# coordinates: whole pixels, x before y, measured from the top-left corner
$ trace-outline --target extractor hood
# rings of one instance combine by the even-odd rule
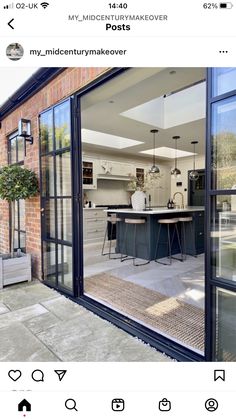
[[[131,180],[130,176],[124,175],[113,175],[109,173],[105,174],[98,174],[97,176],[97,180],[101,179],[102,180],[106,180],[121,181],[125,181],[130,182]]]

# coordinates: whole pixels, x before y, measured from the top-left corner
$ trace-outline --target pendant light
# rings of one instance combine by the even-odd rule
[[[175,179],[176,177],[178,178],[180,177],[181,173],[180,169],[177,168],[177,140],[180,139],[180,136],[174,136],[172,137],[175,141],[175,165],[174,169],[171,170],[171,177],[172,175]]]
[[[160,169],[159,168],[156,164],[155,147],[155,136],[157,132],[158,134],[158,130],[157,129],[153,129],[149,131],[153,134],[153,164],[149,171],[150,174],[158,174],[160,173]]]
[[[192,141],[191,143],[193,146],[193,153],[194,151],[193,160],[193,169],[189,174],[189,179],[192,181],[194,181],[198,180],[199,176],[198,170],[197,172],[195,169],[195,147],[197,143],[198,145],[198,141]]]

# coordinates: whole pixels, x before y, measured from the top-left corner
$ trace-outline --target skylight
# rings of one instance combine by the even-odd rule
[[[157,157],[161,157],[170,159],[174,159],[177,155],[177,158],[186,157],[194,155],[194,153],[181,150],[177,150],[177,153],[176,150],[174,148],[164,147],[158,147],[158,148],[142,151],[140,153],[151,155],[155,152],[155,154]]]
[[[96,131],[86,129],[82,129],[82,142],[85,143],[101,146],[111,148],[119,149],[123,149],[141,144],[143,144],[143,142],[127,138],[114,135]]]
[[[206,103],[206,83],[204,82],[198,84],[177,92],[165,97],[164,96],[158,97],[121,113],[122,116],[141,122],[163,129],[166,129],[199,120],[205,118],[206,110],[205,111]]]

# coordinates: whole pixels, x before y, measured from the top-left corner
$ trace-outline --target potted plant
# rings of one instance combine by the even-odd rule
[[[11,208],[11,214],[12,218],[11,227],[10,254],[0,254],[0,289],[5,285],[31,280],[31,256],[20,252],[14,253],[14,242],[15,220],[15,205],[16,201],[30,198],[37,195],[39,191],[38,182],[36,174],[30,170],[17,165],[9,165],[0,169],[0,199],[7,200]]]

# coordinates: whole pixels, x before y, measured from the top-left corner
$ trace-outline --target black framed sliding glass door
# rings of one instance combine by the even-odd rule
[[[207,230],[208,236],[207,241],[206,264],[207,296],[206,294],[207,332],[206,351],[208,360],[219,361],[236,361],[236,68],[214,68],[208,70],[208,127],[207,162]]]
[[[42,247],[43,279],[50,285],[65,292],[73,294],[74,290],[73,281],[73,243],[72,190],[71,137],[71,101],[70,99],[46,111],[40,115],[40,149],[41,171],[41,216],[42,238]]]

